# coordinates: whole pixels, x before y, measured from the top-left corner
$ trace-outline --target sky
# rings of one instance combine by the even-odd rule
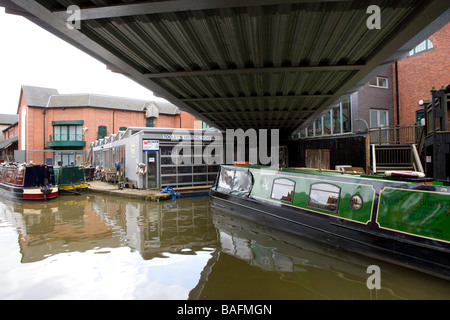
[[[154,100],[152,92],[126,77],[108,70],[104,64],[95,59],[24,18],[19,16],[6,14],[4,8],[0,8],[0,114],[17,114],[21,85],[27,85],[57,89],[60,94],[83,93],[99,94],[146,100]]]

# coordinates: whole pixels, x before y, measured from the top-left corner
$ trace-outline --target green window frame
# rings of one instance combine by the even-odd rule
[[[56,124],[58,125],[53,125],[53,141],[83,141],[83,132],[82,125],[60,125]]]
[[[97,139],[102,139],[106,137],[107,135],[107,127],[103,125],[99,125],[101,126],[98,126],[98,132]]]

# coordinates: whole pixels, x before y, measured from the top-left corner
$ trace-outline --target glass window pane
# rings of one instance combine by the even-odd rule
[[[172,149],[174,148],[170,147],[160,147],[161,156],[162,155],[171,155],[172,153]]]
[[[75,139],[76,131],[76,127],[74,126],[69,126],[69,137],[68,137],[69,139],[67,140],[74,141]]]
[[[308,205],[310,207],[332,212],[337,214],[338,209],[340,193],[340,188],[334,185],[325,183],[317,183],[312,185],[310,191],[310,195]]]
[[[190,175],[188,176],[178,176],[178,181],[179,185],[181,183],[192,183],[192,176]]]
[[[371,110],[370,113],[370,126],[371,128],[375,128],[378,127],[378,114],[377,110]]]
[[[75,140],[80,141],[84,140],[83,139],[83,131],[82,126],[76,126],[76,136]]]
[[[292,203],[293,199],[295,186],[295,182],[294,181],[287,179],[282,178],[278,179],[275,179],[273,185],[271,197],[273,199],[279,200]]]
[[[416,53],[421,52],[426,50],[426,41],[425,41],[421,43],[415,48],[416,52]]]
[[[246,171],[236,170],[235,175],[234,183],[233,186],[233,190],[241,191],[246,192],[250,192],[252,185],[252,178],[248,171]]]
[[[161,165],[169,165],[173,164],[171,157],[161,157]]]
[[[234,170],[230,170],[222,168],[220,172],[220,178],[219,176],[218,186],[222,188],[231,189],[232,189],[233,185],[234,175]]]
[[[324,130],[323,134],[326,135],[327,135],[331,134],[331,121],[330,112],[327,112],[323,118],[323,126]]]
[[[369,85],[372,86],[377,86],[378,84],[376,76],[375,79],[374,77],[371,81],[370,79]]]
[[[161,167],[161,174],[165,175],[168,174],[176,174],[176,168],[175,166],[172,166],[168,167]]]
[[[322,134],[322,118],[318,118],[315,123],[315,135],[317,136],[321,136]]]
[[[195,175],[193,176],[194,182],[206,182],[207,180],[207,175]]]
[[[312,123],[308,128],[308,137],[313,137],[314,135],[314,127]]]
[[[387,111],[380,111],[380,126],[388,126],[388,115]]]
[[[333,130],[333,134],[336,134],[341,133],[340,116],[340,106],[339,106],[332,109]]]
[[[161,182],[163,185],[172,184],[170,185],[175,185],[176,183],[176,176],[164,176],[162,177],[161,178]]]
[[[205,166],[194,166],[193,168],[193,172],[196,173],[206,173],[206,171],[207,167]]]
[[[350,98],[346,99],[342,102],[342,122],[343,132],[351,132],[351,109]]]
[[[183,167],[178,167],[178,174],[185,174],[192,173],[192,167],[190,166],[181,166]]]
[[[61,139],[61,127],[59,126],[55,126],[54,129],[54,138],[53,136],[54,141],[60,141]]]

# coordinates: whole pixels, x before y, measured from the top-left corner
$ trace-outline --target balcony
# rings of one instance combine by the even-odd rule
[[[53,148],[75,148],[80,147],[82,148],[86,146],[86,141],[84,141],[84,137],[83,134],[57,134],[53,136],[51,134],[49,137],[49,141],[47,142],[47,146]]]

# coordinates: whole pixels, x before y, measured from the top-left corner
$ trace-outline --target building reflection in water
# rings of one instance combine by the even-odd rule
[[[123,250],[110,259],[84,259],[77,253],[69,263],[80,264],[87,261],[81,281],[86,288],[95,284],[97,291],[103,284],[105,294],[109,294],[109,281],[90,283],[91,279],[114,279],[127,275],[125,288],[113,293],[122,298],[122,291],[134,298],[163,297],[173,297],[176,286],[180,296],[192,299],[414,299],[450,299],[448,282],[358,255],[351,254],[243,219],[212,208],[208,198],[203,198],[155,203],[94,195],[82,196],[62,196],[54,201],[43,203],[9,202],[1,207],[8,211],[0,214],[1,220],[6,220],[17,232],[22,264],[30,264],[61,253],[84,252],[99,253],[112,251],[115,247]],[[382,273],[382,290],[372,291],[366,288],[367,267],[373,264],[380,266]],[[79,278],[72,276],[70,282],[64,270],[58,270],[59,279],[72,289],[81,282]],[[43,275],[41,287],[46,288],[48,280],[54,274]],[[26,276],[21,284],[24,291],[29,287]],[[113,260],[111,269],[101,264]],[[85,294],[81,285],[77,292],[84,298]],[[56,297],[64,291],[58,287],[54,292]],[[59,260],[55,258],[63,267],[66,260]]]
[[[165,257],[164,253],[192,254],[197,248],[215,247],[217,243],[217,234],[211,219],[209,202],[204,199],[194,199],[184,202],[164,202],[158,203],[138,201],[126,201],[110,197],[90,196],[86,197],[80,196],[65,196],[51,202],[39,203],[11,202],[14,206],[14,215],[9,219],[18,231],[20,248],[22,256],[21,262],[26,263],[39,261],[53,255],[64,252],[83,252],[94,249],[105,248],[129,247],[140,252],[141,256],[146,260],[156,257]]]

